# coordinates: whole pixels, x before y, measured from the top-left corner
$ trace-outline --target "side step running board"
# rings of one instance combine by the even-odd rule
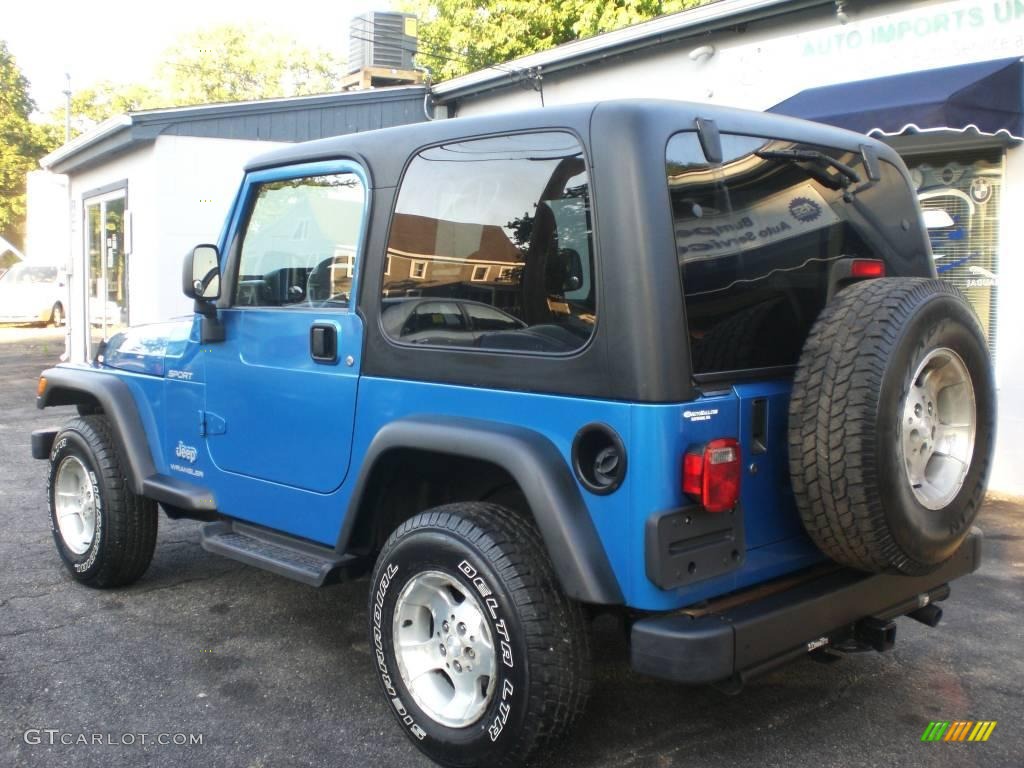
[[[201,546],[206,550],[292,579],[316,587],[322,586],[334,570],[356,560],[354,556],[338,554],[334,549],[236,521],[228,520],[209,523],[201,527]]]

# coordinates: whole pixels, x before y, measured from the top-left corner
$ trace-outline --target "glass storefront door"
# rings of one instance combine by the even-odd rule
[[[85,201],[86,221],[85,233],[88,270],[86,285],[86,315],[88,319],[90,347],[88,356],[92,357],[99,342],[128,324],[128,268],[125,238],[125,191],[121,191]]]

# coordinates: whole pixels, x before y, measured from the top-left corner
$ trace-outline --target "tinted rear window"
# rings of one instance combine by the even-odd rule
[[[917,222],[912,194],[896,167],[880,162],[882,181],[869,183],[860,153],[756,137],[722,134],[723,162],[717,166],[706,163],[695,133],[677,133],[668,144],[666,169],[688,322],[694,373],[701,374],[796,364],[810,327],[825,304],[831,267],[836,260],[854,257],[884,259],[893,275],[903,271],[890,236],[872,220],[880,200],[887,200],[886,217],[898,223],[903,215]],[[787,151],[818,152],[851,168],[861,179],[856,183],[828,163],[786,156]]]

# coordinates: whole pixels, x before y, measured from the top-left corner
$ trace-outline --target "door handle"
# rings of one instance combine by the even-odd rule
[[[751,442],[753,454],[762,454],[767,452],[768,446],[768,402],[766,398],[757,398],[752,401],[751,426]]]
[[[319,363],[332,364],[338,361],[338,332],[336,326],[330,323],[314,323],[310,330],[310,351],[312,359]]]

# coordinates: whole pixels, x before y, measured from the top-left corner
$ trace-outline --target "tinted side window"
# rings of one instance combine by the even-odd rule
[[[345,307],[349,305],[363,215],[365,191],[359,178],[355,174],[343,173],[264,183],[259,185],[243,241],[234,303],[238,306],[278,306]]]
[[[831,264],[841,258],[861,257],[886,260],[890,274],[900,273],[896,255],[873,214],[881,189],[894,204],[911,206],[909,211],[886,208],[886,218],[916,217],[907,185],[895,167],[882,162],[882,181],[869,182],[859,153],[757,137],[722,134],[724,162],[714,167],[705,162],[695,133],[679,133],[670,140],[667,155],[667,174],[688,323],[694,373],[708,373],[795,364],[813,322],[825,305]],[[855,182],[827,162],[785,154],[794,149],[836,159],[854,170],[860,180]]]
[[[392,220],[382,290],[382,325],[387,336],[404,343],[550,353],[571,353],[586,344],[596,323],[596,295],[589,181],[581,147],[573,136],[556,131],[459,142],[424,150],[411,163],[402,182]],[[409,321],[422,315],[434,318],[429,322]]]

